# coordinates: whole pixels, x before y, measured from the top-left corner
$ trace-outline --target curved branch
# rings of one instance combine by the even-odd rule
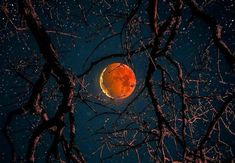
[[[233,93],[233,94],[226,98],[225,101],[222,106],[218,111],[214,118],[210,123],[208,129],[205,131],[207,131],[203,138],[201,140],[198,146],[198,147],[194,153],[197,154],[198,150],[199,151],[201,152],[201,156],[204,161],[205,158],[202,150],[203,150],[205,144],[210,138],[212,134],[215,129],[215,125],[217,124],[221,117],[228,107],[228,105],[233,101],[235,97],[235,93]]]
[[[215,44],[221,51],[224,55],[228,63],[230,63],[233,69],[234,72],[235,70],[235,57],[232,53],[228,46],[226,44],[222,39],[221,34],[222,28],[213,17],[212,17],[203,11],[194,0],[185,0],[186,4],[187,3],[191,10],[193,14],[201,19],[206,23],[212,28],[213,35],[213,39],[215,43]]]

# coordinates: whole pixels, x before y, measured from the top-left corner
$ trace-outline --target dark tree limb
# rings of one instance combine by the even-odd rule
[[[221,34],[222,36],[222,27],[218,24],[216,20],[205,12],[204,12],[202,8],[199,7],[195,0],[185,0],[186,4],[190,7],[191,10],[194,15],[201,19],[211,27],[212,31],[213,41],[214,39],[215,44],[221,51],[224,55],[228,63],[232,66],[233,70],[234,72],[235,70],[235,57],[234,55],[226,44],[222,39]]]
[[[16,116],[22,115],[28,113],[29,111],[33,114],[36,114],[41,116],[41,120],[43,121],[47,121],[48,120],[48,116],[41,104],[41,96],[43,89],[44,86],[47,82],[49,78],[48,67],[49,66],[45,65],[39,78],[33,86],[32,93],[27,103],[21,108],[11,111],[7,116],[6,121],[3,128],[3,132],[6,137],[9,144],[10,144],[12,155],[13,162],[16,162],[16,153],[14,147],[14,145],[9,134],[9,128],[12,121]]]
[[[194,153],[197,154],[199,151],[200,153],[200,155],[203,162],[205,161],[205,153],[203,152],[204,146],[209,139],[210,139],[212,134],[215,129],[216,124],[217,124],[222,116],[225,112],[228,107],[228,105],[233,101],[235,97],[235,93],[232,93],[234,94],[228,96],[225,100],[225,101],[221,107],[217,112],[215,115],[215,116],[212,121],[211,121],[207,130],[206,131],[205,135],[204,135],[199,143],[197,148]]]
[[[62,92],[63,96],[61,103],[58,107],[58,109],[54,117],[44,122],[36,128],[32,135],[29,142],[27,154],[27,161],[31,162],[35,162],[35,150],[40,138],[44,132],[53,127],[57,127],[57,131],[64,122],[64,114],[73,111],[73,102],[75,82],[73,75],[61,65],[58,59],[58,55],[56,50],[54,46],[46,32],[32,5],[31,0],[18,0],[20,13],[26,21],[27,24],[33,35],[46,62],[48,66],[49,65],[53,75],[56,79],[58,85],[60,85],[60,91]],[[71,132],[72,136],[75,133]],[[55,143],[59,143],[56,140]],[[55,149],[54,147],[51,149]]]
[[[168,27],[173,21],[173,27],[171,31],[171,35],[169,37],[164,49],[162,51],[166,56],[169,49],[170,49],[174,39],[177,31],[178,31],[180,23],[181,23],[181,15],[182,1],[180,1],[176,3],[176,7],[174,12],[173,13],[173,17],[171,17],[161,26],[158,30],[156,25],[152,24],[151,26],[153,27],[152,30],[155,35],[154,42],[154,44],[149,61],[149,64],[147,72],[146,81],[146,86],[153,105],[157,119],[158,123],[158,126],[160,134],[159,146],[162,150],[162,154],[163,158],[161,159],[165,160],[164,154],[164,150],[162,145],[164,137],[163,129],[163,125],[165,125],[168,130],[173,134],[178,142],[185,148],[185,145],[180,138],[177,133],[171,126],[167,120],[165,118],[163,114],[162,109],[158,101],[157,95],[155,94],[153,84],[152,78],[156,68],[156,64],[152,62],[157,58],[159,50],[160,42],[160,36],[164,36],[163,35],[165,31]],[[150,16],[148,17],[156,17],[157,8],[152,8],[152,13],[151,11],[149,12]],[[151,20],[150,19],[150,22],[157,24]],[[154,6],[157,7],[157,5]]]

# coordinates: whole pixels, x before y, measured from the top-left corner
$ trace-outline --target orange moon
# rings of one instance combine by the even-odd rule
[[[100,76],[100,82],[99,80],[100,86],[104,94],[113,99],[122,99],[126,98],[132,94],[135,88],[136,82],[135,74],[134,73],[132,69],[128,66],[122,63],[113,63],[109,65],[102,71],[102,72]]]

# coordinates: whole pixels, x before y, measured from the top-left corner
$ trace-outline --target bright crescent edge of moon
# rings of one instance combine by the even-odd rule
[[[103,75],[107,68],[107,66],[102,72],[100,76],[100,78],[99,83],[101,88],[103,92],[103,94],[104,92],[107,97],[108,95],[108,97],[113,99],[113,97],[109,95],[107,88],[106,89],[103,85]]]

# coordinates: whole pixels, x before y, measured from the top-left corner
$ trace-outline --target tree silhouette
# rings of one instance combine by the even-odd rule
[[[100,161],[115,160],[115,158],[127,160],[132,156],[139,162],[212,162],[231,161],[234,157],[235,150],[233,141],[235,133],[234,122],[234,100],[235,96],[234,85],[235,57],[229,47],[222,38],[222,26],[206,12],[206,8],[212,4],[216,4],[216,1],[200,1],[200,5],[194,0],[161,1],[155,0],[144,1],[140,0],[106,1],[93,0],[88,2],[76,0],[72,1],[43,1],[19,0],[15,2],[5,1],[1,2],[1,16],[3,20],[1,30],[1,41],[4,45],[14,43],[14,37],[18,37],[18,42],[24,43],[14,48],[22,47],[19,57],[15,54],[11,55],[13,48],[7,48],[3,50],[4,59],[7,63],[3,67],[3,75],[8,74],[4,78],[8,81],[13,77],[21,80],[7,86],[1,85],[2,95],[11,90],[16,94],[9,104],[1,102],[1,112],[5,113],[2,131],[5,140],[10,148],[11,162],[34,162],[38,159],[47,162],[88,162],[86,158],[98,154]],[[126,103],[109,99],[97,91],[88,91],[94,88],[87,78],[92,75],[92,71],[113,58],[118,58],[134,68],[138,83],[134,95],[129,98]],[[88,128],[91,133],[87,138],[96,139],[97,147],[91,145],[93,152],[88,154],[77,143],[80,133],[76,124],[78,120],[77,109],[90,108],[87,123],[102,123]],[[79,36],[94,48],[85,57],[77,62],[81,69],[79,73],[75,72],[62,61],[70,57],[65,52],[77,48]],[[189,44],[190,54],[179,54],[180,49],[188,44],[185,40],[179,41],[184,37],[189,37],[198,26],[204,26],[200,39],[202,43],[193,53]],[[16,131],[19,125],[15,124],[13,120],[26,116],[32,123],[24,125],[29,131],[25,153],[20,157],[19,147],[16,145],[24,133]],[[102,47],[110,45],[110,39],[120,52],[108,48],[108,55],[99,55]],[[43,149],[43,159],[38,158],[40,152],[36,150],[45,141],[47,145]],[[9,112],[3,108],[12,108]],[[77,16],[73,11],[78,11]]]

